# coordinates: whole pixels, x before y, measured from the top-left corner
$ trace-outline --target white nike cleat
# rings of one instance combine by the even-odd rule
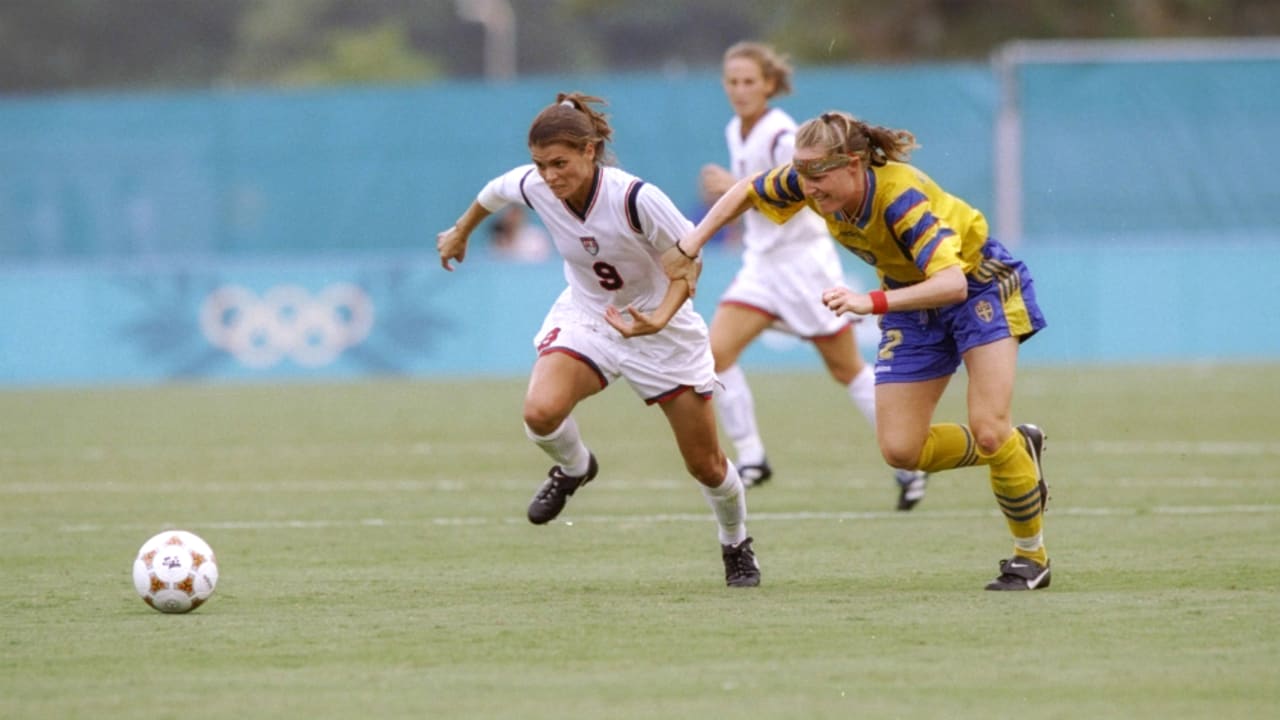
[[[744,487],[750,488],[758,486],[765,483],[771,478],[773,473],[766,458],[757,464],[738,466],[738,471]]]
[[[909,511],[924,498],[927,489],[928,473],[916,470],[907,470],[895,469],[894,473],[900,492],[897,505],[897,511]]]
[[[1042,589],[1049,587],[1051,578],[1049,562],[1042,566],[1032,559],[1020,556],[1000,560],[1001,575],[987,585],[985,590],[998,591],[1014,591]]]

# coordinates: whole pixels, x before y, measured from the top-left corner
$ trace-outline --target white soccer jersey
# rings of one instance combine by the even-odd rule
[[[726,139],[729,151],[732,174],[739,179],[772,169],[791,160],[794,151],[796,123],[787,113],[778,108],[770,108],[755,124],[746,138],[742,138],[740,118],[735,115],[726,126]],[[744,229],[743,241],[747,255],[767,253],[782,245],[808,244],[831,241],[824,222],[816,213],[807,209],[780,226],[752,208],[743,215]]]
[[[657,309],[670,283],[660,262],[661,254],[693,229],[693,225],[661,190],[618,168],[609,166],[598,167],[586,209],[581,215],[553,194],[532,164],[518,167],[490,181],[480,192],[476,201],[492,213],[511,203],[523,202],[538,214],[564,261],[564,273],[576,304],[600,317],[609,304],[621,309],[629,304],[646,313]]]
[[[537,212],[564,261],[564,271],[568,286],[553,305],[532,344],[540,354],[567,350],[585,361],[599,376],[603,387],[622,376],[646,403],[660,403],[687,387],[709,397],[716,383],[707,325],[687,299],[661,332],[626,339],[603,319],[605,308],[631,305],[644,312],[656,310],[670,285],[659,256],[694,227],[662,191],[615,167],[600,167],[595,174],[586,211],[581,215],[553,195],[532,164],[515,168],[485,185],[476,200],[492,213],[514,202],[523,202]]]

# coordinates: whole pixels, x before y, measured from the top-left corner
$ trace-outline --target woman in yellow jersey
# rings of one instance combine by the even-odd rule
[[[1032,590],[1050,586],[1050,563],[1043,540],[1042,518],[1048,494],[1040,462],[1046,436],[1035,424],[1011,425],[1011,406],[1019,344],[1045,326],[1028,269],[991,236],[983,214],[944,190],[906,160],[917,143],[908,131],[869,125],[844,112],[828,112],[800,126],[792,162],[735,182],[691,233],[662,256],[669,276],[696,282],[695,259],[710,235],[752,207],[779,223],[808,206],[822,216],[835,239],[878,271],[882,288],[863,293],[837,286],[823,291],[821,300],[835,314],[879,315],[882,337],[875,367],[877,436],[883,457],[893,467],[933,472],[973,465],[989,466],[991,486],[1014,539],[1013,557],[1000,561],[1000,575],[986,586],[988,590]],[[933,415],[947,385],[962,361],[968,374],[968,425],[932,422]]]
[[[821,291],[845,280],[841,260],[821,217],[805,209],[779,225],[757,211],[743,214],[743,264],[720,299],[709,331],[720,386],[714,397],[722,427],[737,451],[736,462],[745,485],[756,486],[770,479],[772,472],[756,417],[753,394],[738,359],[747,346],[768,329],[780,331],[812,343],[832,377],[874,429],[875,417],[875,382],[873,368],[863,360],[854,338],[853,328],[860,318],[832,315],[822,303]],[[740,178],[752,176],[791,159],[798,124],[785,111],[771,104],[774,97],[791,92],[792,69],[787,59],[768,45],[742,41],[730,47],[724,55],[723,86],[734,112],[725,132],[730,159],[729,168],[705,165],[701,177],[703,191],[717,198]],[[894,469],[899,510],[910,510],[924,498],[927,473]]]

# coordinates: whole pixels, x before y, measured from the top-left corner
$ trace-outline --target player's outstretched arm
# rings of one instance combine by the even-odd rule
[[[688,283],[683,280],[671,282],[658,308],[652,314],[645,314],[630,305],[621,310],[612,306],[606,307],[605,320],[627,338],[656,333],[663,329],[687,299],[691,297]],[[701,263],[694,263],[700,273]]]
[[[469,236],[484,219],[491,213],[478,203],[473,202],[454,225],[438,234],[436,244],[442,267],[448,271],[453,271],[451,261],[463,262],[465,258]]]
[[[749,180],[745,179],[736,182],[720,197],[691,233],[682,238],[662,255],[661,259],[665,271],[673,281],[684,280],[688,283],[691,297],[696,291],[697,277],[700,269],[696,260],[703,246],[721,229],[752,207]]]

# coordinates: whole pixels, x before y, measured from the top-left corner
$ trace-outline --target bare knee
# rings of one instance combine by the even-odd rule
[[[740,350],[726,343],[722,343],[712,342],[712,350],[715,372],[720,373],[734,366],[737,362],[740,355]]]
[[[894,468],[909,470],[916,470],[924,444],[918,442],[905,442],[898,440],[881,438],[880,443],[880,448],[883,458],[888,465]]]
[[[824,357],[828,371],[832,379],[842,387],[847,387],[858,375],[862,371],[864,364],[860,357],[851,352],[847,357],[840,357],[828,355]]]
[[[985,455],[991,455],[1000,449],[1007,440],[1011,429],[1007,422],[1003,423],[995,421],[971,422],[970,428],[973,434],[975,442],[980,452]]]
[[[722,450],[716,450],[715,452],[705,453],[692,460],[686,460],[686,469],[698,482],[707,487],[717,487],[723,483],[727,473],[727,459]]]
[[[848,386],[864,368],[865,362],[858,352],[851,327],[833,336],[813,340],[830,374],[834,381],[843,387]]]
[[[851,383],[857,375],[860,368],[856,368],[848,365],[829,365],[828,370],[832,379],[842,387],[846,387]]]
[[[527,398],[524,405],[523,418],[525,424],[535,435],[546,436],[551,434],[562,425],[568,413],[553,404],[546,403]]]

